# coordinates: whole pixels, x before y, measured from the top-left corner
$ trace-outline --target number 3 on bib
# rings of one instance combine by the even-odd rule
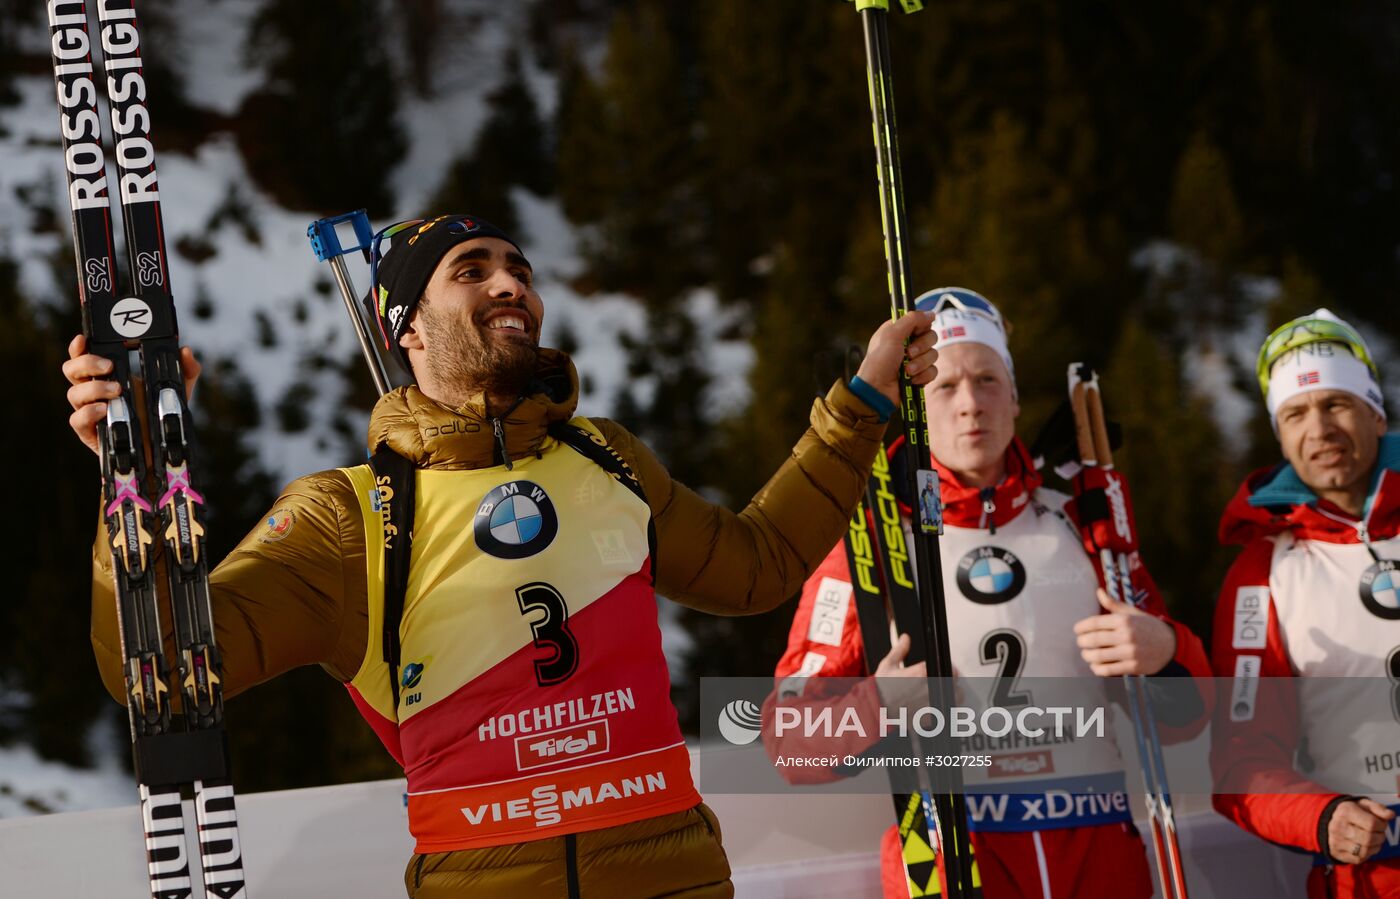
[[[568,608],[564,599],[557,589],[547,583],[537,582],[518,587],[516,593],[521,614],[529,619],[532,612],[541,611],[544,616],[529,621],[536,647],[551,652],[548,657],[535,659],[534,666],[537,683],[541,686],[551,686],[567,680],[576,670],[578,663],[578,645],[568,626]]]

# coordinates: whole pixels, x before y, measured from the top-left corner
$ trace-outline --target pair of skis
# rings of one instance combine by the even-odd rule
[[[208,894],[226,899],[246,896],[234,793],[230,782],[221,677],[208,591],[204,502],[199,492],[193,430],[181,371],[176,316],[171,294],[138,26],[131,0],[97,0],[97,12],[105,78],[93,67],[86,0],[48,0],[53,62],[75,246],[83,329],[90,352],[109,359],[122,394],[108,402],[105,420],[98,424],[105,524],[110,542],[133,754],[140,791],[150,893],[156,899],[193,897],[197,884],[186,849],[181,787],[191,786],[198,827],[199,858],[194,866]],[[120,291],[110,201],[113,189],[120,200],[129,268],[129,291]],[[175,687],[165,652],[158,582],[164,577],[169,591],[175,647]],[[99,90],[105,91],[113,134],[116,178],[109,182],[98,104]],[[176,690],[182,703],[178,713],[170,703]]]
[[[1145,801],[1163,899],[1187,899],[1187,887],[1162,746],[1157,730],[1154,712],[1144,677],[1137,675],[1124,675],[1127,700],[1146,790]],[[1097,373],[1084,363],[1073,363],[1069,368],[1068,379],[1080,464],[1086,467],[1098,467],[1107,472],[1113,470],[1113,459]],[[1140,605],[1140,598],[1133,586],[1128,554],[1104,547],[1099,550],[1098,563],[1103,576],[1106,591],[1116,601]]]
[[[896,319],[913,310],[909,264],[905,241],[908,230],[899,160],[888,30],[889,0],[854,0],[862,21],[881,216],[891,302],[890,315]],[[915,640],[908,661],[927,661],[931,703],[946,714],[952,705],[952,667],[938,537],[941,527],[937,508],[926,510],[916,509],[912,539],[913,599],[907,603],[893,599],[897,624]],[[968,825],[967,804],[959,768],[931,768],[931,805],[943,855],[949,897],[960,899],[975,895]],[[936,497],[937,475],[929,468],[931,457],[922,392],[901,369],[901,409],[905,440],[907,495],[919,497],[927,486]],[[907,13],[921,9],[921,0],[899,0]],[[949,748],[945,737],[938,746],[926,747],[934,753]],[[900,621],[902,607],[916,622]]]

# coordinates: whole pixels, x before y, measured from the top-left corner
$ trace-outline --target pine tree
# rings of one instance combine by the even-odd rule
[[[489,116],[470,151],[455,162],[429,205],[430,209],[467,211],[480,215],[522,242],[529,240],[510,194],[512,187],[523,187],[538,195],[550,194],[553,186],[553,162],[547,153],[546,132],[532,94],[525,83],[519,56],[512,50],[506,56],[504,81],[487,98]]]
[[[378,4],[372,0],[330,0],[312,5],[298,0],[266,0],[250,27],[246,53],[250,64],[266,68],[267,85],[247,96],[236,118],[238,143],[250,175],[286,208],[312,210],[326,215],[365,206],[372,217],[386,214],[392,205],[388,177],[406,147],[396,114],[397,92],[379,35],[382,26]]]

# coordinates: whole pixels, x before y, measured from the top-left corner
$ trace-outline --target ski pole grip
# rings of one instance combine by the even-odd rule
[[[318,261],[324,262],[356,250],[368,251],[373,239],[373,231],[365,209],[359,209],[352,212],[317,220],[308,227],[307,233],[314,253]],[[356,244],[348,247],[341,245],[341,235],[336,226],[347,222],[351,224]]]
[[[1095,457],[1104,468],[1113,468],[1112,449],[1110,443],[1102,402],[1102,397],[1097,378],[1087,386],[1087,401],[1090,425],[1094,445]]]
[[[1086,386],[1082,381],[1073,385],[1070,398],[1073,414],[1075,435],[1080,462],[1086,465],[1095,465],[1098,461],[1095,451],[1095,444],[1088,414],[1086,395]]]
[[[889,12],[889,0],[853,0],[856,6],[856,10],[861,13],[869,8]],[[905,13],[917,12],[923,8],[923,0],[899,0]]]

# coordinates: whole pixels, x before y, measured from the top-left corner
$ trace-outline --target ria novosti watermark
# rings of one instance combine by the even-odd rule
[[[822,707],[778,705],[774,708],[773,732],[777,740],[793,732],[807,738],[818,737],[837,739],[845,737],[949,737],[967,740],[981,736],[998,739],[1014,734],[1029,740],[1039,740],[1048,737],[1058,740],[1074,740],[1106,737],[1107,731],[1107,707],[1025,706],[1015,710],[997,706],[982,708],[955,705],[946,711],[932,706],[890,708],[882,705],[878,709],[878,721],[872,728],[859,708],[847,704],[840,711],[829,705]]]

